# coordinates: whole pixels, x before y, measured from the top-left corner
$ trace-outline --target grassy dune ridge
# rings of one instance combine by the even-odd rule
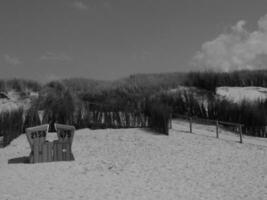
[[[217,87],[224,86],[250,86],[267,87],[267,71],[260,70],[256,71],[237,71],[229,73],[209,72],[173,73],[151,74],[136,74],[122,79],[111,81],[102,81],[83,78],[77,78],[65,79],[54,81],[44,84],[40,84],[34,81],[20,80],[19,79],[0,81],[0,87],[3,91],[11,88],[27,95],[30,91],[34,91],[38,92],[38,96],[31,99],[31,107],[27,109],[26,118],[26,124],[29,125],[39,124],[37,110],[45,110],[45,121],[58,121],[68,123],[73,123],[82,113],[88,102],[104,106],[97,106],[97,109],[103,111],[119,110],[141,112],[145,112],[147,103],[162,103],[170,107],[173,113],[195,116],[208,119],[217,119],[225,121],[241,123],[245,124],[251,135],[265,136],[264,130],[267,119],[267,101],[262,100],[251,102],[245,100],[239,103],[232,102],[224,98],[218,98],[215,92]]]

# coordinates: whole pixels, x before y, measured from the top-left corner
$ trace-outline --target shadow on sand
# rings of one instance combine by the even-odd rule
[[[29,157],[23,156],[24,157],[19,157],[10,159],[8,160],[8,164],[28,164],[29,162]]]
[[[142,130],[146,133],[153,135],[160,135],[158,136],[164,135],[168,136],[168,134],[166,134],[160,133],[149,128],[142,128]]]

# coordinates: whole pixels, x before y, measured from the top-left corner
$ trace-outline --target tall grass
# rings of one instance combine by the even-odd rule
[[[190,91],[182,91],[171,95],[165,94],[158,95],[157,97],[161,102],[165,102],[173,108],[173,114],[192,116],[205,119],[217,120],[236,123],[240,123],[245,125],[244,129],[244,133],[250,135],[256,136],[267,137],[267,132],[266,134],[265,128],[267,120],[267,101],[261,101],[253,102],[244,101],[240,103],[235,103],[228,101],[224,99],[217,98],[216,96],[208,96],[204,99],[200,99]]]
[[[20,135],[23,131],[22,132],[23,126],[23,114],[24,112],[22,108],[19,108],[19,109],[8,112],[4,112],[0,113],[0,136],[3,136],[3,142],[4,146],[6,146],[14,139]]]
[[[247,132],[247,134],[258,135],[264,135],[263,130],[266,124],[267,102],[262,102],[250,103],[245,101],[240,104],[233,103],[220,99],[216,98],[215,93],[216,87],[223,86],[258,86],[267,87],[267,71],[240,71],[229,73],[201,72],[193,72],[188,74],[182,73],[152,74],[138,74],[114,81],[102,81],[83,79],[80,78],[55,81],[42,85],[33,81],[29,81],[16,79],[8,81],[0,81],[0,90],[4,91],[11,89],[19,91],[31,90],[39,92],[39,98],[32,102],[32,106],[26,113],[24,128],[41,124],[38,115],[38,110],[44,110],[44,114],[43,123],[50,123],[51,131],[55,122],[75,125],[78,128],[88,127],[91,128],[101,128],[144,127],[149,126],[155,130],[165,133],[167,133],[166,124],[169,119],[169,115],[171,112],[183,115],[194,116],[207,119],[214,119],[245,124]],[[196,95],[190,91],[186,91],[167,94],[166,91],[173,88],[177,88],[179,85],[192,86],[202,89],[202,94]]]
[[[42,86],[41,85],[41,84],[36,81],[21,79],[12,79],[8,80],[0,80],[0,91],[4,91],[5,92],[10,90],[14,90],[18,92],[25,92],[27,90],[31,90],[36,92],[40,90]]]
[[[171,118],[171,108],[167,105],[163,103],[160,101],[151,101],[147,103],[146,114],[147,114],[149,121],[149,127],[157,132],[168,135],[169,133],[169,125]]]
[[[84,93],[84,94],[75,92],[68,88],[64,82],[57,81],[55,82],[50,82],[41,90],[39,99],[33,104],[31,112],[33,116],[37,115],[38,110],[44,110],[44,116],[43,123],[50,123],[51,131],[53,131],[53,125],[55,122],[60,123],[72,124],[77,128],[90,128],[94,129],[101,128],[123,128],[144,127],[148,127],[148,118],[152,118],[154,116],[146,114],[146,101],[148,94],[141,89],[127,85],[102,89],[91,93]],[[158,111],[157,116],[158,116],[157,120],[165,120],[165,118],[159,118],[160,114]],[[35,123],[39,123],[38,118],[34,117],[32,118],[35,119]],[[153,108],[150,112],[154,112]],[[154,117],[151,121],[155,121]],[[82,89],[78,91],[85,91]],[[152,122],[151,126],[155,124]]]

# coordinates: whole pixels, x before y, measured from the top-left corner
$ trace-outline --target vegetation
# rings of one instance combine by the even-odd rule
[[[111,92],[117,91],[125,93],[137,93],[143,96],[147,96],[159,91],[160,90],[164,90],[177,87],[185,80],[187,74],[181,73],[168,73],[164,74],[138,74],[129,76],[129,77],[113,81],[99,81],[87,79],[78,78],[68,79],[63,80],[62,82],[70,91],[75,93],[79,96],[83,97],[84,96],[98,96],[104,94],[104,95]]]
[[[173,108],[173,116],[177,115],[181,115],[192,116],[205,119],[218,120],[227,122],[240,123],[245,125],[244,129],[246,134],[257,136],[267,136],[265,133],[265,129],[267,117],[267,101],[262,101],[252,102],[244,101],[240,103],[236,103],[230,102],[224,99],[218,98],[215,96],[207,96],[203,99],[199,99],[192,91],[187,91],[179,92],[169,94],[163,93],[157,96],[157,100],[158,99]]]
[[[27,90],[31,90],[35,92],[38,92],[41,88],[41,84],[36,81],[20,79],[13,79],[9,80],[0,80],[0,91],[6,92],[10,90],[14,90],[18,92],[25,92]]]
[[[7,146],[11,141],[17,137],[22,133],[23,123],[23,110],[22,108],[18,108],[20,109],[9,112],[4,112],[0,113],[0,136],[3,136],[3,142],[4,146]]]
[[[224,86],[238,86],[243,87],[248,86],[252,86],[267,87],[267,70],[257,70],[251,71],[247,70],[243,70],[241,71],[236,71],[228,73],[224,72],[213,72],[209,71],[203,72],[193,72],[189,73],[184,83],[187,86],[192,86],[210,91],[215,92],[217,87]]]
[[[49,123],[52,125],[50,131],[53,131],[53,126],[54,122],[70,124],[74,125],[78,128],[112,128],[149,127],[161,133],[168,134],[168,122],[170,113],[197,117],[207,119],[214,119],[218,120],[245,124],[246,133],[257,136],[266,136],[265,129],[267,117],[267,101],[260,101],[252,103],[244,101],[238,104],[227,101],[219,98],[215,95],[216,87],[223,86],[256,86],[267,87],[267,71],[258,70],[260,71],[238,71],[229,73],[209,72],[174,73],[160,74],[138,74],[114,81],[101,81],[78,78],[50,82],[44,85],[32,81],[17,79],[0,81],[0,91],[16,90],[22,94],[28,91],[35,91],[39,93],[39,97],[31,103],[31,108],[23,112],[21,109],[10,113],[2,113],[0,117],[1,135],[6,135],[9,131],[11,136],[6,136],[8,143],[21,132],[18,128],[24,128],[41,124],[38,115],[38,111],[43,110],[44,114],[43,123]],[[181,89],[182,84],[185,89]],[[175,89],[171,93],[171,89]]]
[[[171,118],[171,108],[165,104],[160,101],[150,101],[147,105],[146,109],[146,113],[149,119],[149,127],[154,130],[160,133],[168,135],[169,133],[169,125]]]
[[[44,111],[43,122],[44,123],[50,123],[50,124],[51,131],[55,130],[53,126],[55,122],[66,124],[73,124],[73,117],[75,110],[75,105],[79,103],[75,103],[75,96],[73,96],[69,90],[60,82],[56,81],[49,83],[45,85],[39,93],[39,97],[34,103],[33,101],[31,113],[35,116],[38,111]],[[38,124],[38,119],[37,122],[34,122]]]
[[[126,108],[122,109],[106,104],[96,104],[88,102],[84,102],[83,105],[75,121],[76,122],[75,126],[79,128],[90,128],[94,129],[103,128],[127,128],[146,127],[148,126],[147,117],[146,117],[144,112],[135,110],[126,109]]]

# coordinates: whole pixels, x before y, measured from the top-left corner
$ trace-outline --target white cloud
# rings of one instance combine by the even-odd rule
[[[243,20],[239,21],[235,26],[233,26],[229,32],[220,34],[218,37],[211,41],[205,42],[202,46],[201,50],[197,52],[193,59],[193,63],[195,67],[209,69],[219,71],[228,71],[244,69],[252,69],[263,68],[267,69],[267,64],[266,60],[267,54],[267,14],[258,20],[258,29],[252,32],[247,31],[244,26],[247,23]]]
[[[93,13],[100,10],[111,11],[112,9],[112,5],[111,1],[107,0],[90,1],[90,2],[88,1],[74,0],[71,5],[73,7],[78,10],[83,11],[88,11]]]
[[[73,5],[73,7],[79,10],[83,11],[88,10],[89,6],[88,8],[88,5],[81,1],[74,1],[72,5]]]
[[[13,65],[17,65],[22,64],[22,61],[17,57],[6,54],[4,56],[3,54],[4,61],[8,64]]]
[[[39,58],[42,60],[58,61],[62,62],[71,61],[72,59],[71,57],[63,53],[56,53],[52,52],[48,52],[46,53]]]

